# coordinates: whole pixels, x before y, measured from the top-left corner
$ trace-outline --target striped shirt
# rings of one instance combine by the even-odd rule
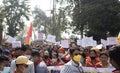
[[[79,62],[79,66],[72,60],[69,61],[69,62],[65,64],[60,73],[84,73],[80,63]]]

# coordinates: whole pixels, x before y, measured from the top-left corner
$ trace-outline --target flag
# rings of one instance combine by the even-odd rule
[[[119,33],[117,38],[117,42],[120,43],[120,33]]]
[[[26,45],[30,45],[30,40],[32,36],[32,23],[30,23],[30,28],[29,29],[26,37],[25,42]]]

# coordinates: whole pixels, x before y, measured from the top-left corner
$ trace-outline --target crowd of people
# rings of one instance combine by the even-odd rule
[[[120,46],[118,45],[105,49],[107,48],[103,47],[100,49],[91,46],[85,47],[78,46],[75,42],[73,43],[71,43],[69,48],[64,48],[58,45],[53,44],[49,44],[45,43],[40,44],[22,45],[22,47],[20,47],[12,48],[11,44],[4,44],[1,46],[0,53],[0,73],[49,73],[48,66],[63,66],[61,73],[84,73],[84,69],[83,71],[82,67],[87,67],[104,68],[114,68],[116,69],[112,72],[115,73],[120,73]]]

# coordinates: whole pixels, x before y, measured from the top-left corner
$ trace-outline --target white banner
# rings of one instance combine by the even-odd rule
[[[43,35],[43,33],[38,33],[38,39],[39,41],[43,41],[44,40]]]
[[[48,35],[46,41],[48,42],[55,43],[56,41],[56,39],[55,41],[56,37],[52,35]]]
[[[104,46],[104,47],[107,46],[107,40],[101,39],[101,44],[105,45]]]
[[[21,41],[13,41],[12,44],[12,48],[22,47],[21,46]]]
[[[61,46],[64,48],[69,48],[69,41],[67,40],[61,40]]]
[[[83,38],[82,41],[82,45],[83,47],[90,46],[94,46],[94,42],[93,37],[89,37],[87,38]]]
[[[80,40],[77,40],[77,45],[82,45],[82,40],[78,39]]]
[[[117,37],[108,37],[107,40],[107,45],[113,45],[117,44]]]
[[[6,41],[10,43],[13,43],[11,42],[16,41],[16,39],[10,36],[8,36],[8,39]]]
[[[115,69],[113,68],[100,68],[88,67],[82,67],[84,72],[85,73],[113,73],[111,72]],[[62,71],[63,66],[48,66],[48,69],[50,73],[60,73],[61,69]]]

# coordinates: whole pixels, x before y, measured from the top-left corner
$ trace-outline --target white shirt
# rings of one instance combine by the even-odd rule
[[[81,63],[79,63],[79,67],[73,60],[70,60],[69,62],[64,65],[60,73],[83,73],[83,70],[81,66]]]
[[[12,60],[10,67],[10,73],[14,73],[16,67],[15,60]],[[34,70],[34,64],[33,63],[27,66],[29,67],[26,69],[28,73],[35,73]]]

